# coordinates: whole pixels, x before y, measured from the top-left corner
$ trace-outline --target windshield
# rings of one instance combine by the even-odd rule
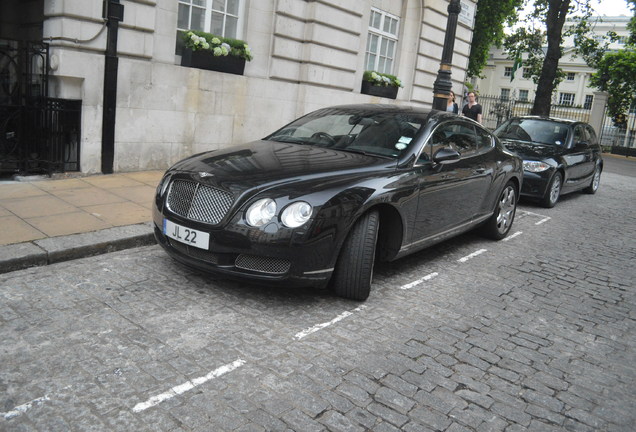
[[[494,134],[501,139],[508,139],[525,141],[548,145],[564,146],[566,143],[569,129],[568,125],[548,120],[534,119],[511,119],[495,130]]]
[[[425,120],[421,115],[410,113],[388,112],[367,112],[356,110],[335,108],[320,110],[307,115],[293,122],[265,138],[269,140],[327,147],[344,151],[368,154],[390,158],[396,158],[410,146],[411,142],[420,129]]]

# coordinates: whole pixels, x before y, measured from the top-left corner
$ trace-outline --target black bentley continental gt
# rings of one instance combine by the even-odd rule
[[[523,159],[524,171],[524,179],[521,195],[538,201],[542,206],[550,208],[555,206],[561,195],[581,190],[592,195],[598,190],[603,165],[602,150],[594,130],[588,123],[570,120],[533,116],[511,117],[493,132],[505,147],[517,154]]]
[[[522,183],[522,160],[503,148],[496,137],[473,121],[450,113],[422,109],[380,105],[349,105],[322,109],[303,116],[261,140],[244,145],[197,154],[179,162],[168,170],[158,185],[153,212],[155,235],[160,245],[177,261],[197,269],[256,282],[289,286],[331,286],[338,296],[365,301],[370,291],[375,260],[391,261],[477,227],[493,240],[505,237],[511,228]]]

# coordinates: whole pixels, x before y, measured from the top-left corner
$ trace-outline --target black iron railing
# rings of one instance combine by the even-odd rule
[[[44,43],[4,40],[0,40],[0,175],[43,173],[52,174],[53,172],[76,171],[80,170],[81,101],[58,99],[48,97],[48,84],[49,56],[48,45]]]

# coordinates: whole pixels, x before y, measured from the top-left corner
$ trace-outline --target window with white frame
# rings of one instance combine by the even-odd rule
[[[525,102],[527,102],[529,97],[529,91],[527,90],[519,90],[519,100]]]
[[[572,106],[574,103],[574,96],[576,96],[572,93],[560,93],[559,98],[559,105]]]
[[[585,109],[591,109],[593,102],[594,95],[585,95],[584,105],[583,105]]]
[[[399,25],[399,17],[390,14],[378,9],[372,8],[369,21],[369,32],[367,42],[365,64],[367,70],[373,70],[382,73],[392,74],[398,37]]]
[[[523,78],[527,79],[531,78],[531,72],[530,68],[523,68]]]
[[[512,75],[512,67],[505,67],[504,72],[504,77],[511,77]]]
[[[240,38],[240,10],[242,5],[240,0],[178,0],[178,18],[177,27],[179,31],[190,30],[198,30],[208,32],[220,36],[231,38]]]
[[[500,95],[500,99],[505,101],[509,100],[510,96],[511,90],[507,88],[502,88],[501,91]]]
[[[567,81],[574,81],[575,79],[575,73],[573,72],[568,72],[567,75]]]

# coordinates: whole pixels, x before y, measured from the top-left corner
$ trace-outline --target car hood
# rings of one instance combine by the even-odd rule
[[[301,182],[316,183],[316,186],[328,178],[351,178],[369,174],[369,171],[394,168],[398,162],[377,157],[306,145],[261,140],[239,146],[198,154],[183,160],[172,167],[171,171],[188,172],[206,184],[217,185],[225,189],[238,193],[251,189],[263,190],[283,184],[287,185]]]
[[[518,140],[502,139],[501,141],[506,148],[524,159],[542,159],[553,158],[562,153],[562,148],[557,146],[543,144],[539,144],[532,142]]]

